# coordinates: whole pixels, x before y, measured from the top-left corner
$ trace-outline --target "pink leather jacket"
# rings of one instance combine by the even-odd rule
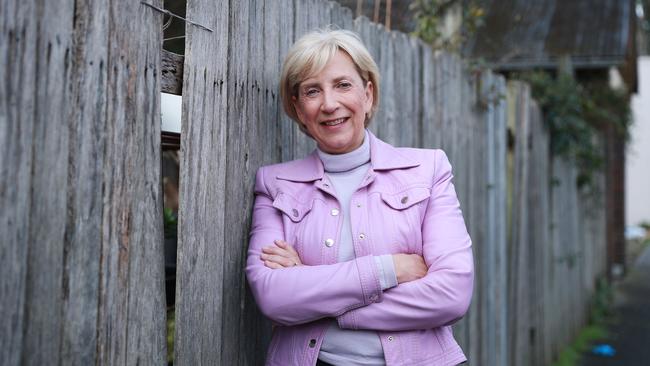
[[[266,365],[315,365],[329,318],[337,319],[340,328],[376,330],[381,339],[387,365],[456,365],[466,360],[452,333],[450,325],[463,316],[468,309],[473,289],[473,262],[471,244],[452,182],[451,166],[442,150],[395,148],[370,134],[371,167],[358,190],[352,195],[350,216],[356,259],[347,262],[337,263],[338,240],[343,222],[336,194],[324,173],[322,164],[315,152],[304,159],[263,167],[257,172],[255,190],[256,194],[246,272],[251,289],[262,312],[276,324],[267,357]],[[373,255],[415,253],[423,256],[429,268],[426,277],[382,291]],[[295,246],[305,266],[269,270],[260,259],[261,248],[272,244],[274,239],[283,239]]]

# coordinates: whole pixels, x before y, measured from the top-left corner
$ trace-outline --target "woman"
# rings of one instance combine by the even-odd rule
[[[285,111],[317,144],[317,149],[304,159],[259,168],[256,179],[254,209],[246,273],[254,296],[263,313],[276,324],[267,357],[267,365],[456,365],[467,360],[452,336],[450,325],[463,316],[469,306],[473,285],[473,265],[471,245],[452,182],[451,166],[441,150],[396,148],[378,139],[366,129],[378,104],[379,87],[377,66],[357,36],[353,32],[324,30],[309,33],[295,43],[285,60],[281,80],[281,93]]]

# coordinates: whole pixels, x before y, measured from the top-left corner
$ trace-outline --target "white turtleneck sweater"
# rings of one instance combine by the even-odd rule
[[[363,143],[359,148],[348,153],[336,155],[328,154],[318,149],[317,152],[323,164],[325,172],[333,186],[343,212],[343,225],[339,242],[338,255],[338,262],[350,261],[355,258],[350,220],[350,202],[352,194],[357,190],[362,180],[370,167],[370,145],[367,131]],[[319,359],[334,365],[368,366],[385,365],[384,355],[378,334],[373,331],[340,329],[337,322],[333,320],[328,328],[319,353]],[[397,285],[397,281],[392,255],[375,256],[382,289],[387,289]]]

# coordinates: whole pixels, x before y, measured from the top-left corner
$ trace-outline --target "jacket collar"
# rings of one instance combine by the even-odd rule
[[[370,139],[370,143],[371,167],[374,171],[400,169],[415,167],[421,164],[418,162],[404,155],[397,149],[391,145],[377,138],[373,133],[368,130],[368,135]],[[304,158],[293,162],[280,172],[276,177],[278,179],[300,182],[308,182],[322,179],[324,175],[324,167],[315,149],[311,154]]]

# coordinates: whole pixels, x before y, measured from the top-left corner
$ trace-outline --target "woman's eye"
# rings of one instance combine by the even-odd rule
[[[308,96],[313,96],[317,95],[318,91],[317,89],[308,89],[304,91],[304,95]]]
[[[348,89],[353,86],[352,85],[350,82],[341,82],[338,84],[340,88],[347,89]]]

